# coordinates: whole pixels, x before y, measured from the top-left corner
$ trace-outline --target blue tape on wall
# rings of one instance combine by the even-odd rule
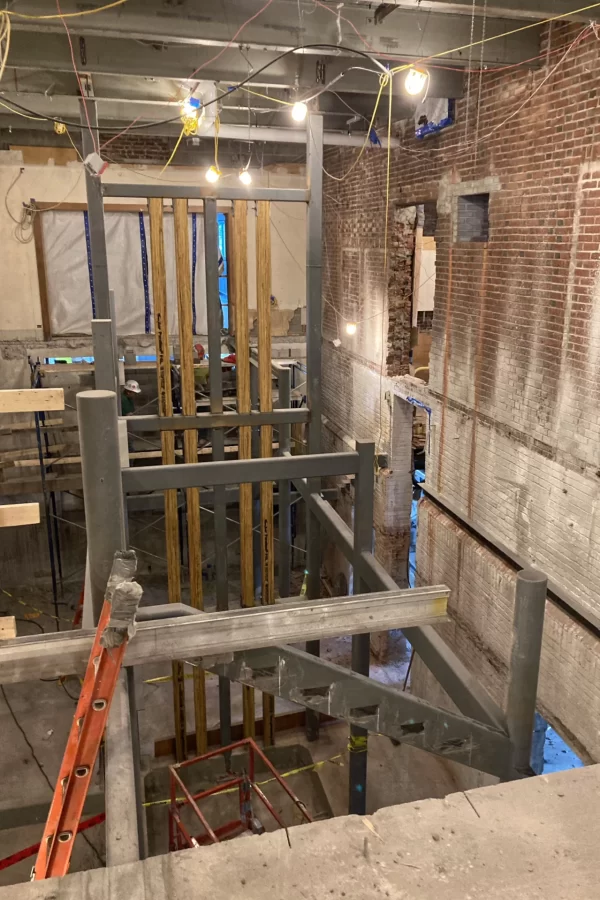
[[[196,286],[195,279],[196,275],[197,253],[197,214],[192,212],[192,272],[191,277],[192,295],[192,333],[196,335]]]
[[[95,296],[92,261],[91,248],[90,233],[88,211],[83,211],[86,246],[89,280],[92,311],[92,318],[96,318],[96,311]]]
[[[139,212],[140,245],[141,249],[141,259],[144,294],[145,324],[145,334],[151,334],[151,313],[148,268],[147,242],[146,237],[143,212]]]

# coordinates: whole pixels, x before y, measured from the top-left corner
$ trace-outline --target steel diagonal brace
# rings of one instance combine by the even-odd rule
[[[510,740],[504,732],[479,722],[433,706],[422,700],[388,685],[380,683],[291,647],[286,646],[243,651],[234,654],[233,662],[215,666],[212,670],[220,675],[324,713],[434,754],[442,758],[470,766],[501,778],[506,778],[510,757]]]

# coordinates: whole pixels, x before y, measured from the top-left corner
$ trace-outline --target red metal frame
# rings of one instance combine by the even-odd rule
[[[244,830],[253,830],[254,820],[251,803],[252,790],[282,829],[287,827],[261,789],[255,782],[255,764],[257,755],[269,772],[285,791],[308,823],[313,821],[305,806],[289,787],[270,761],[251,737],[239,741],[189,760],[170,766],[169,847],[171,851],[217,842]],[[229,754],[241,748],[248,749],[248,762],[247,773],[233,777],[227,781],[195,794],[191,793],[184,783],[178,772],[181,768],[192,766],[217,756]],[[198,802],[209,797],[238,787],[240,808],[240,817],[213,830],[199,807]],[[196,814],[205,831],[193,837],[182,823],[179,810],[188,805]],[[183,794],[183,799],[177,797],[179,793]]]

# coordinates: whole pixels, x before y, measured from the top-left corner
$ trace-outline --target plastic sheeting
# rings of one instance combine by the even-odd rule
[[[44,212],[42,217],[48,298],[52,335],[90,334],[93,315],[91,281],[84,213],[56,210]],[[132,212],[105,212],[105,226],[110,289],[114,291],[118,335],[135,335],[145,333],[145,299],[139,214]],[[178,329],[173,217],[167,214],[164,218],[165,254],[169,332],[176,335]],[[197,255],[195,272],[196,334],[207,334],[203,217],[197,214]],[[151,254],[148,217],[143,215],[148,248],[149,267],[151,272]],[[192,215],[189,214],[190,267],[192,267]],[[150,306],[152,311],[152,280],[150,274],[149,283]],[[150,324],[153,330],[153,319],[151,315]]]

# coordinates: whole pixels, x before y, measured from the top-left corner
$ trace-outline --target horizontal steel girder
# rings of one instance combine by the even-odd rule
[[[286,71],[286,84],[292,84],[296,71],[301,77],[308,69],[313,79],[315,53],[333,62],[338,44],[365,52],[367,45],[375,56],[391,55],[409,59],[426,57],[468,44],[471,38],[470,16],[436,13],[432,15],[418,9],[400,9],[387,19],[384,27],[375,25],[372,11],[367,6],[345,7],[342,14],[348,22],[340,19],[341,41],[338,29],[337,10],[317,7],[299,21],[297,3],[292,0],[273,5],[245,27],[234,46],[202,71],[201,78],[212,81],[217,73],[224,80],[224,73],[233,67],[247,75],[248,67],[238,48],[244,46],[251,65],[255,71],[271,56],[291,48],[325,42],[333,47],[301,53],[301,62]],[[199,12],[198,6],[175,7],[172,16],[164,15],[164,3],[157,3],[152,15],[151,0],[129,0],[120,13],[89,16],[70,22],[73,33],[85,38],[85,62],[77,58],[78,69],[83,72],[145,75],[187,78],[192,71],[215,56],[215,47],[222,49],[231,38],[231,27],[216,0],[208,0]],[[45,67],[73,71],[61,21],[32,22],[14,19],[9,64],[27,67]],[[535,56],[538,33],[532,30],[491,42],[484,46],[484,63],[504,63],[515,62]],[[502,34],[515,28],[521,22],[511,19],[510,1],[501,17],[487,20],[486,35]],[[258,11],[253,0],[238,0],[235,5],[235,21],[239,25]],[[285,60],[271,73],[264,73],[265,81],[280,74],[289,61]],[[464,64],[465,53],[450,55]],[[365,38],[366,45],[352,26]],[[562,0],[562,11],[568,5]],[[347,66],[348,54],[342,63]]]
[[[446,619],[448,588],[432,587],[309,601],[288,598],[273,605],[214,613],[201,613],[183,618],[141,623],[127,648],[124,666],[178,659],[208,659],[258,647],[374,631],[386,631],[417,624],[443,623]],[[94,631],[88,630],[3,640],[0,646],[0,683],[14,683],[83,672],[92,646]]]
[[[305,423],[309,421],[309,412],[307,408],[291,408],[289,409],[278,409],[268,412],[253,411],[248,413],[226,412],[216,414],[210,413],[201,413],[194,416],[175,415],[171,416],[157,416],[147,415],[126,417],[125,421],[129,432],[141,432],[165,430],[178,430],[224,428],[232,428],[242,426],[272,425],[277,427],[282,424],[299,423]]]
[[[213,669],[217,674],[315,710],[432,753],[445,759],[464,764],[504,779],[510,763],[510,739],[501,731],[455,713],[435,707],[416,697],[291,647],[274,647],[236,653],[232,663],[216,665]]]
[[[126,468],[121,471],[124,491],[128,493],[184,488],[283,480],[294,478],[355,474],[358,466],[358,453],[348,452],[277,457],[263,459],[216,461],[197,463]]]
[[[102,187],[102,192],[105,197],[168,198],[235,200],[269,200],[275,202],[307,202],[309,198],[309,192],[301,189],[285,189],[252,187],[247,189],[236,188],[201,186],[157,185],[145,185],[112,183],[105,183]]]

